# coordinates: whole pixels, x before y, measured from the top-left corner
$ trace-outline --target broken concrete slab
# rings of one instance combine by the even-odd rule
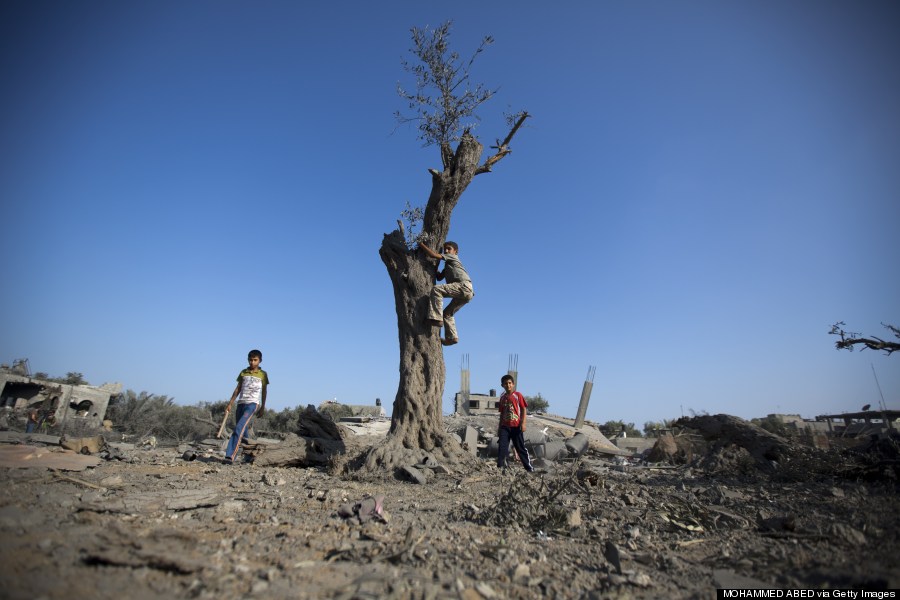
[[[477,454],[478,446],[478,431],[474,428],[467,425],[464,432],[464,437],[463,444],[468,450],[470,454],[475,455]]]
[[[536,429],[541,430],[547,426],[562,433],[568,439],[580,432],[589,439],[589,447],[592,451],[612,455],[625,455],[630,456],[631,452],[619,448],[608,439],[599,429],[587,422],[579,429],[575,429],[574,420],[555,415],[536,415],[528,414],[528,430]]]
[[[533,444],[531,445],[543,444],[549,437],[546,432],[547,428],[539,429],[541,428],[532,427],[527,429],[523,434],[526,444]]]
[[[0,443],[40,443],[50,445],[59,445],[61,437],[57,436],[35,433],[26,433],[14,431],[0,431]]]
[[[338,422],[345,423],[355,423],[359,424],[371,422],[371,417],[367,416],[351,416],[347,417],[341,417]]]
[[[68,471],[82,471],[90,467],[96,467],[102,461],[99,457],[83,455],[67,450],[22,445],[14,446],[0,446],[0,467],[15,468],[41,468],[56,469]]]

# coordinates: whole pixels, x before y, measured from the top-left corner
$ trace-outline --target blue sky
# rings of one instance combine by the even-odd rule
[[[597,366],[588,419],[642,423],[702,411],[750,418],[780,411],[811,417],[879,403],[874,370],[890,408],[900,408],[900,356],[835,351],[828,327],[842,319],[851,330],[884,337],[881,321],[900,325],[897,228],[900,210],[900,6],[889,1],[475,3],[398,2],[394,3],[37,1],[4,2],[0,8],[0,187],[4,283],[0,303],[0,361],[29,357],[32,369],[56,375],[79,370],[93,384],[119,380],[126,388],[167,395],[184,404],[227,399],[249,348],[260,348],[272,380],[268,407],[276,409],[330,400],[391,405],[398,382],[398,348],[392,290],[377,250],[407,202],[424,205],[439,155],[394,121],[411,27],[453,22],[452,46],[465,56],[488,34],[497,40],[475,63],[474,78],[500,90],[483,108],[476,134],[488,145],[506,134],[502,113],[527,109],[533,116],[495,172],[477,177],[454,210],[451,234],[475,283],[476,298],[457,315],[462,343],[444,351],[448,375],[443,408],[449,411],[463,354],[469,355],[473,392],[497,388],[512,353],[518,355],[521,392],[547,397],[553,412],[574,416],[589,365]]]

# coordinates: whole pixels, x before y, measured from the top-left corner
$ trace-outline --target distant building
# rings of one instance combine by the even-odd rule
[[[898,430],[898,420],[900,420],[900,411],[894,410],[880,410],[828,415],[820,415],[816,417],[816,421],[821,423],[830,434],[841,437],[848,437],[861,436],[891,430]]]
[[[499,408],[499,401],[496,390],[491,389],[488,395],[473,393],[457,392],[455,396],[455,413],[463,415],[485,415],[483,414],[497,415]]]
[[[832,447],[836,440],[841,439],[846,442],[863,439],[871,435],[881,433],[891,429],[899,430],[897,420],[900,415],[900,411],[877,411],[865,412],[845,413],[833,415],[818,415],[815,420],[803,419],[800,415],[772,414],[767,415],[767,420],[780,422],[786,427],[807,439],[813,446],[824,449]]]
[[[120,394],[122,390],[121,383],[109,383],[98,387],[87,385],[73,385],[53,382],[39,379],[23,373],[21,369],[2,369],[0,373],[0,410],[25,410],[37,408],[60,425],[79,423],[89,427],[98,427],[102,425],[111,398]]]

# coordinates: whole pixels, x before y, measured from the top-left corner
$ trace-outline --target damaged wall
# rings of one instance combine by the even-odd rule
[[[101,386],[72,385],[53,382],[9,372],[0,372],[0,407],[11,410],[26,410],[30,408],[38,408],[53,416],[58,424],[68,424],[81,423],[89,427],[98,427],[102,425],[111,398],[120,394],[123,386],[119,383],[108,383]]]

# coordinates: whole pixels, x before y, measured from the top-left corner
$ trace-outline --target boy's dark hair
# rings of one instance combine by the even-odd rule
[[[508,381],[512,381],[514,384],[515,382],[514,378],[511,375],[507,374],[501,377],[501,384],[505,384]]]
[[[262,360],[262,355],[261,351],[257,349],[252,349],[248,354],[248,360],[257,357],[261,360]]]
[[[453,247],[454,251],[458,252],[459,248],[457,243],[452,241],[446,241],[445,243],[444,241],[444,246],[448,246]]]

